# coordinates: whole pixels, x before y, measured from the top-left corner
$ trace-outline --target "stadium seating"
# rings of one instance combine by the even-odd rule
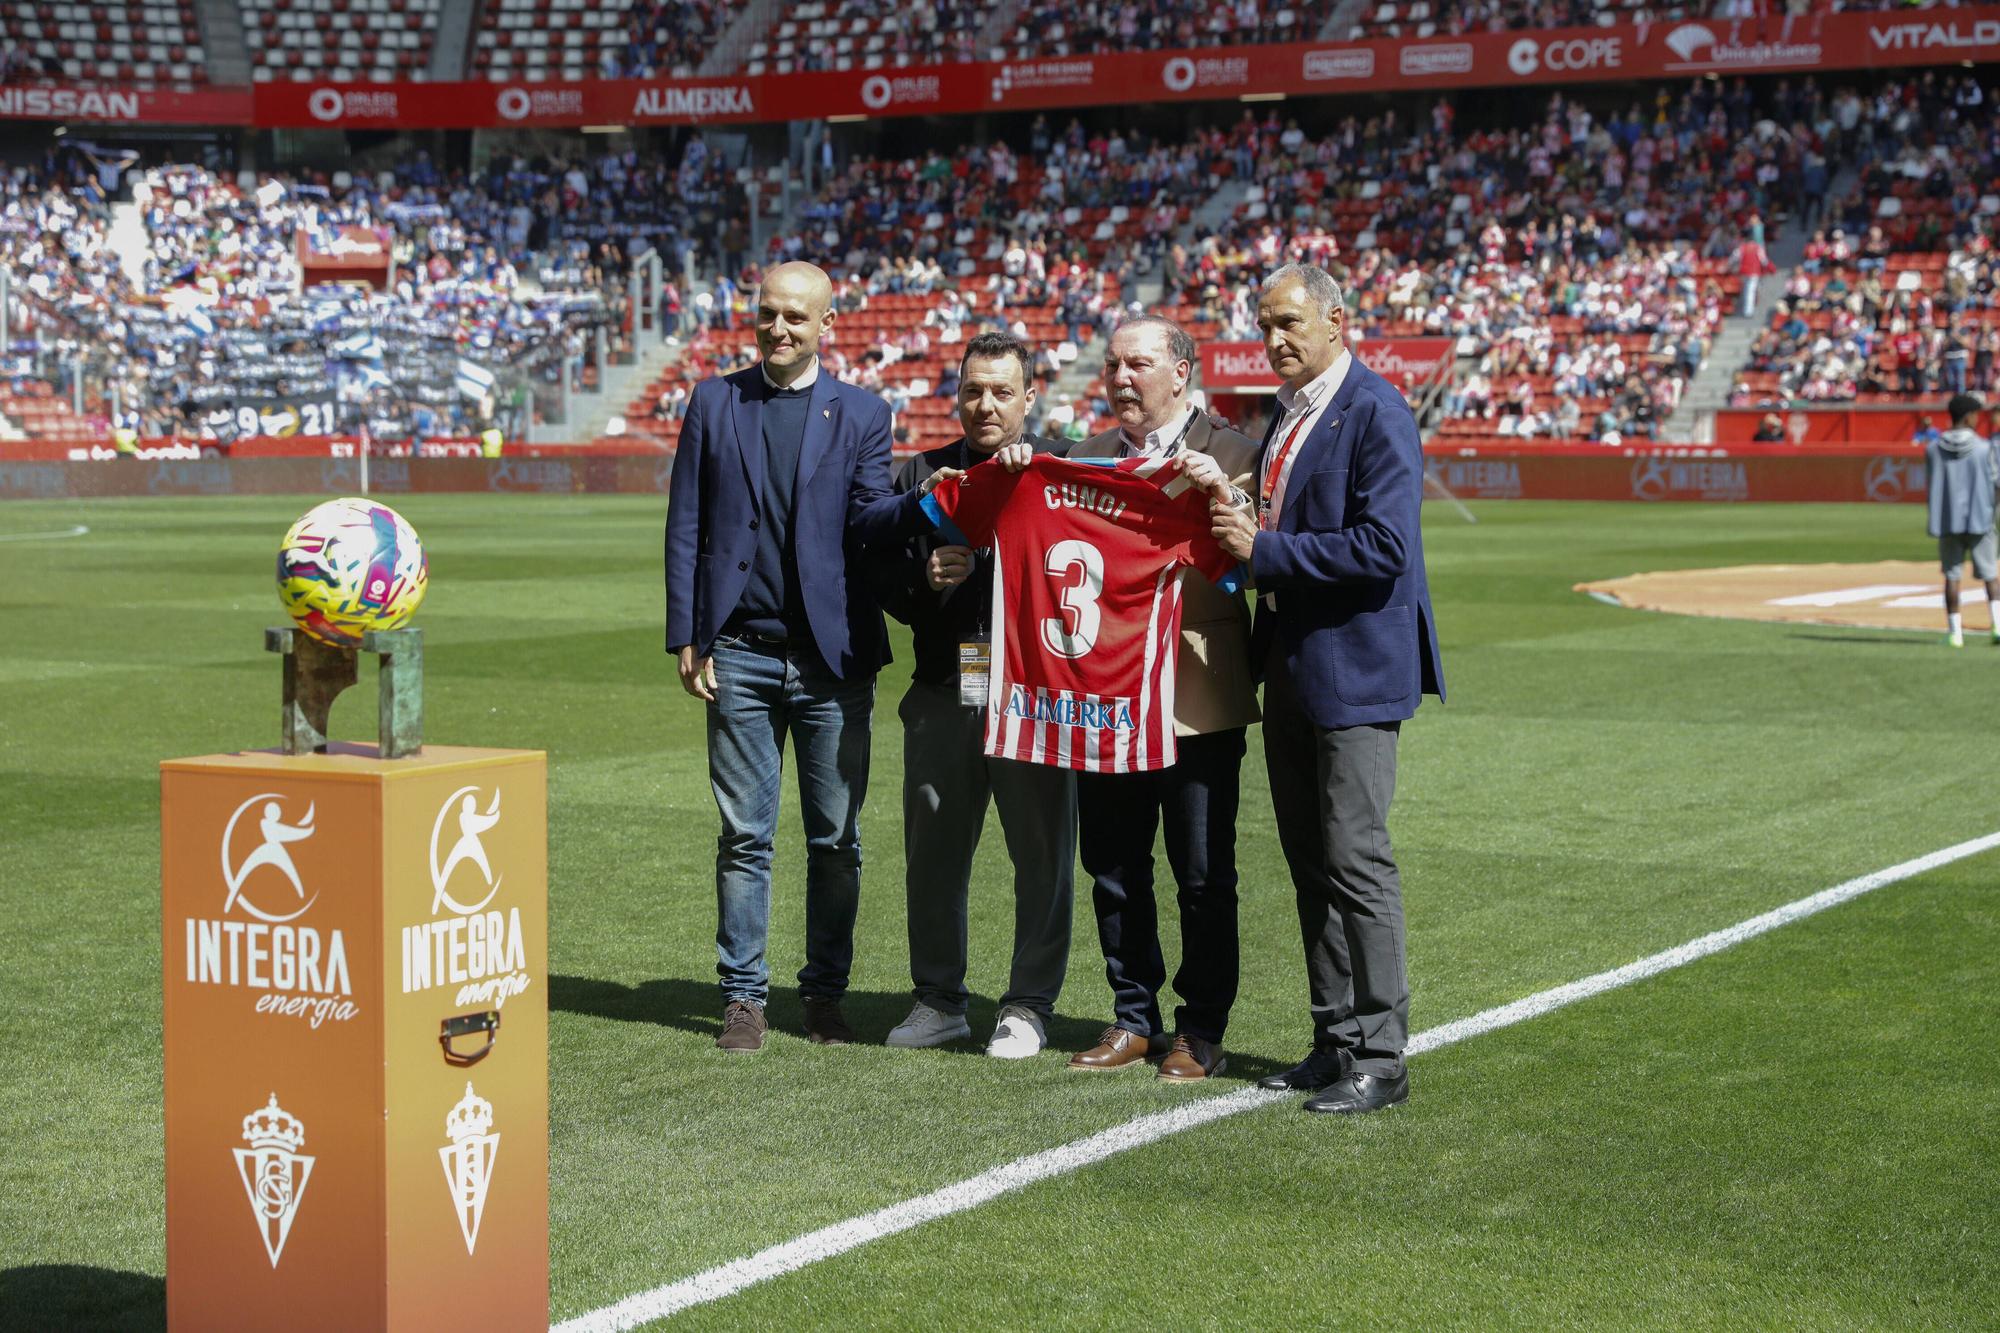
[[[918,4],[903,0],[819,0],[786,8],[768,33],[749,48],[744,73],[754,75],[816,70],[874,69],[985,58],[992,53],[978,50],[975,41],[991,17],[996,0],[951,0],[937,4]]]
[[[48,383],[25,379],[13,388],[0,381],[0,459],[7,455],[4,426],[11,425],[26,438],[76,447],[104,444],[108,424],[102,417],[78,416],[69,402]]]
[[[1055,301],[1004,306],[985,290],[869,293],[866,280],[839,280],[836,285],[837,316],[833,332],[821,348],[824,365],[842,379],[880,393],[897,415],[899,452],[932,448],[959,435],[955,397],[937,392],[948,372],[955,373],[965,341],[987,328],[1010,327],[1038,348],[1058,348],[1068,336]],[[755,355],[751,329],[739,318],[731,329],[709,315],[704,328],[691,340],[683,355],[633,399],[625,411],[626,436],[670,449],[676,440],[688,393],[703,378],[753,363]],[[1105,301],[1116,308],[1120,292],[1111,281],[1091,271],[1076,278],[1106,289]],[[1090,423],[1092,431],[1105,427],[1102,413]],[[957,312],[946,319],[939,316],[955,307]]]
[[[443,0],[239,0],[243,25],[253,55],[252,76],[259,82],[279,80],[308,81],[420,80],[425,77]]]
[[[691,76],[740,8],[736,0],[519,0],[486,0],[474,38],[472,69],[474,76],[498,80],[577,80],[594,77]]]
[[[201,85],[207,82],[206,56],[193,0],[107,0],[93,4],[32,2],[0,4],[0,49],[12,48],[10,76],[14,81],[36,79],[75,84]]]
[[[1188,0],[1085,0],[1080,4],[1065,0],[1026,0],[1004,55],[1014,59],[1090,54],[1104,51],[1197,48],[1314,40],[1337,6],[1334,0],[1240,0],[1236,3],[1193,3]]]

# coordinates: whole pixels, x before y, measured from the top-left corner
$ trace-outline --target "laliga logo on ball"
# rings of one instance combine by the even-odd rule
[[[1166,87],[1173,91],[1185,91],[1192,87],[1196,80],[1196,68],[1193,60],[1183,57],[1174,57],[1167,62],[1163,70],[1163,80]]]
[[[228,892],[223,911],[239,905],[247,914],[265,923],[280,924],[295,920],[311,907],[317,895],[308,898],[287,846],[313,835],[315,805],[311,803],[298,824],[288,824],[283,821],[282,798],[278,793],[263,793],[251,797],[235,809],[226,825],[221,846],[222,873]],[[288,913],[272,913],[261,908],[242,896],[242,889],[254,871],[266,867],[285,878],[302,905]],[[231,849],[238,823],[247,811],[262,802],[258,826],[263,840],[237,864],[231,865]]]
[[[280,598],[301,631],[334,647],[359,648],[366,631],[401,629],[415,613],[427,591],[428,559],[414,529],[394,510],[369,500],[351,497],[325,502],[301,517],[287,533],[278,552],[277,577]]]
[[[509,120],[518,120],[527,116],[531,108],[531,100],[528,91],[516,88],[509,88],[501,91],[497,99],[497,111],[500,116]]]
[[[499,822],[500,793],[497,787],[485,812],[481,813],[477,805],[478,787],[467,786],[454,791],[439,809],[431,834],[429,855],[434,894],[432,913],[436,914],[441,906],[448,906],[462,917],[484,909],[497,892],[501,880],[493,874],[480,836]],[[479,870],[488,891],[477,903],[466,905],[453,898],[447,890],[454,871],[465,862]],[[447,818],[455,807],[459,836],[444,860],[438,861],[439,840]]]
[[[338,90],[327,88],[320,88],[311,93],[308,100],[308,112],[316,119],[322,121],[332,121],[340,118],[344,110],[344,98]]]
[[[438,1149],[454,1208],[469,1256],[474,1250],[501,1135],[491,1132],[493,1108],[490,1102],[477,1096],[470,1081],[461,1100],[445,1118],[446,1133],[451,1145]]]
[[[861,88],[861,98],[865,106],[875,110],[887,107],[892,100],[893,90],[889,79],[879,76],[872,76],[865,80]]]
[[[281,1109],[273,1091],[266,1106],[243,1117],[242,1136],[252,1147],[232,1150],[260,1235],[275,1270],[313,1169],[315,1158],[298,1154],[306,1134],[301,1120]]]
[[[1518,75],[1525,77],[1535,73],[1539,65],[1539,44],[1534,38],[1522,38],[1513,45],[1508,54],[1507,60],[1510,68]]]

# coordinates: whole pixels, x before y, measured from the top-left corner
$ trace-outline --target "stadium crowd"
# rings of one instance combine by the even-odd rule
[[[593,329],[622,342],[627,324],[625,276],[632,256],[656,247],[675,269],[705,252],[722,218],[741,219],[743,193],[696,135],[677,165],[626,153],[570,162],[499,155],[479,174],[440,171],[421,153],[395,172],[228,180],[199,167],[171,166],[132,173],[129,182],[145,238],[143,253],[119,255],[111,241],[109,198],[95,177],[62,158],[10,170],[0,182],[0,253],[35,312],[55,325],[59,361],[90,355],[99,405],[142,434],[223,438],[276,429],[321,433],[364,423],[384,442],[467,434],[499,413],[526,425],[532,396],[557,382],[566,356],[585,385],[595,379]],[[306,284],[313,258],[376,244],[387,241],[382,281]]]
[[[1731,393],[1734,405],[1749,406],[1937,395],[1992,388],[2000,344],[2000,307],[1993,256],[1996,219],[2000,219],[2000,108],[1977,76],[1926,74],[1886,83],[1867,100],[1848,93],[1836,107],[1850,144],[1856,180],[1822,215]]]

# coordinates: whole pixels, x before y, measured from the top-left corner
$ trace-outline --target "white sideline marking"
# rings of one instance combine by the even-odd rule
[[[79,524],[65,530],[29,533],[0,534],[0,541],[16,541],[61,539],[87,535],[90,530],[88,526]]]
[[[816,1230],[774,1247],[630,1297],[555,1326],[555,1333],[602,1333],[630,1329],[714,1301],[877,1240],[980,1205],[1043,1180],[1070,1173],[1123,1152],[1200,1125],[1295,1097],[1254,1088],[1210,1097],[1167,1112],[1146,1115],[1070,1143],[1024,1157],[924,1195]],[[1999,831],[1864,875],[1654,955],[1419,1033],[1410,1040],[1406,1055],[1419,1055],[1522,1022],[1685,965],[1870,892],[2000,846]]]

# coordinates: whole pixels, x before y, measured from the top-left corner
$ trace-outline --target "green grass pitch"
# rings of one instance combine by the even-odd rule
[[[1886,889],[1695,965],[1416,1060],[1408,1107],[1353,1123],[1304,1116],[1287,1104],[1238,1115],[863,1248],[687,1314],[695,1327],[1990,1327],[2000,1318],[2000,857],[1990,853]],[[986,1060],[974,1044],[937,1051],[821,1050],[796,1037],[802,849],[790,796],[781,835],[772,950],[776,1034],[760,1058],[712,1051],[714,834],[698,705],[683,696],[662,650],[658,499],[411,496],[395,500],[432,552],[427,735],[438,742],[546,748],[551,757],[552,1317],[570,1316],[1189,1098],[1240,1087],[1303,1053],[1303,967],[1256,741],[1252,740],[1239,841],[1242,866],[1243,988],[1217,1090],[1169,1089],[1141,1076],[1074,1076],[1062,1062],[1108,1019],[1087,893],[1052,1051],[1023,1065]],[[1394,832],[1405,879],[1415,1027],[1421,1030],[1683,942],[1838,882],[1994,829],[2000,649],[1945,651],[1933,636],[1690,620],[1611,609],[1569,591],[1578,580],[1651,568],[1923,557],[1922,513],[1912,507],[1476,505],[1477,526],[1434,507],[1427,542],[1451,696],[1405,729]],[[67,540],[0,541],[0,1327],[158,1325],[163,1264],[158,927],[158,759],[276,743],[277,663],[261,650],[260,629],[281,619],[269,576],[274,545],[304,497],[0,506],[0,537],[83,525]],[[881,677],[851,1019],[878,1041],[908,1006],[894,708],[907,660]],[[998,831],[989,829],[974,881],[973,1026],[983,1040],[1003,978],[1012,916]],[[365,739],[374,724],[371,685],[336,711],[338,736]]]

